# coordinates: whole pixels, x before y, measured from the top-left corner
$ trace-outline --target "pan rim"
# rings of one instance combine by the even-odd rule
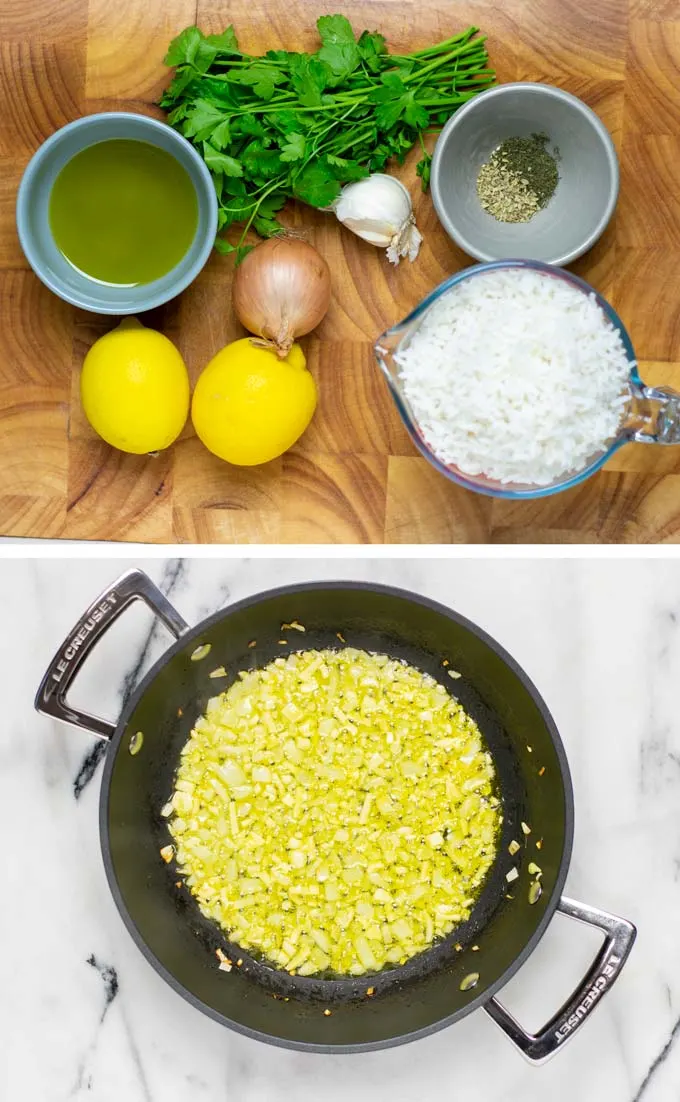
[[[558,728],[546,703],[532,680],[516,660],[497,640],[471,620],[440,602],[400,587],[348,579],[334,579],[289,584],[260,591],[230,604],[200,621],[171,644],[156,661],[133,691],[122,711],[106,750],[99,800],[99,824],[100,846],[108,885],[119,913],[128,932],[144,957],[162,979],[191,1005],[213,1020],[244,1036],[284,1049],[324,1054],[353,1054],[386,1049],[416,1041],[446,1028],[484,1006],[518,971],[537,947],[554,916],[566,881],[572,856],[574,829],[574,807],[573,786],[567,756]],[[565,802],[564,845],[554,885],[538,925],[519,953],[508,967],[474,999],[458,1010],[424,1027],[377,1041],[354,1044],[326,1044],[288,1039],[248,1027],[221,1013],[202,1001],[170,972],[152,951],[139,931],[120,890],[113,866],[108,827],[110,787],[114,764],[120,750],[127,724],[138,703],[159,672],[172,658],[203,633],[230,615],[276,597],[304,592],[345,589],[377,593],[419,605],[443,616],[469,631],[490,648],[512,671],[532,698],[548,731],[558,760]]]

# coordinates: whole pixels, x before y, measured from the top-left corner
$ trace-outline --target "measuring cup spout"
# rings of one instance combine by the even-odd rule
[[[650,387],[641,383],[633,385],[631,406],[625,426],[625,432],[629,439],[636,442],[668,445],[673,444],[680,444],[680,393],[666,387]]]

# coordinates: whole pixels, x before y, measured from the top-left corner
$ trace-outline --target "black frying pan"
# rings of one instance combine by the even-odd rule
[[[60,648],[42,682],[35,701],[38,711],[86,729],[110,743],[101,789],[100,827],[103,855],[110,887],[127,928],[148,960],[175,990],[211,1017],[249,1036],[291,1048],[329,1052],[377,1049],[417,1038],[452,1023],[482,1005],[526,1056],[537,1062],[552,1054],[572,1035],[617,976],[633,944],[636,930],[629,922],[561,897],[570,859],[573,831],[572,789],[565,754],[553,720],[534,686],[512,658],[482,630],[443,606],[399,589],[348,582],[287,586],[242,601],[190,628],[145,574],[132,569],[94,602]],[[232,682],[240,669],[263,665],[290,649],[339,647],[338,631],[349,645],[402,658],[441,681],[478,723],[494,758],[504,817],[499,854],[469,920],[446,939],[402,966],[354,979],[320,979],[288,976],[230,944],[216,925],[202,917],[191,895],[178,884],[177,870],[160,859],[159,850],[170,840],[160,810],[170,795],[179,752],[209,698]],[[67,691],[85,657],[124,608],[135,599],[143,599],[177,638],[134,692],[116,726],[74,709],[66,700]],[[538,1035],[527,1034],[493,996],[533,951],[556,910],[601,929],[606,939],[584,982]],[[541,897],[531,904],[527,866],[532,859],[543,869]],[[218,969],[217,947],[242,964],[227,972]],[[304,635],[281,628],[295,619],[307,627]],[[140,752],[130,754],[131,740],[140,730],[144,736]],[[230,679],[211,680],[209,672],[224,665]],[[480,976],[475,986],[463,991],[460,984],[473,974]],[[447,675],[444,660],[463,675],[453,682]],[[524,843],[516,856],[507,851],[511,838]],[[210,654],[196,661],[197,648],[210,643]],[[508,882],[507,875],[516,866],[520,878]]]

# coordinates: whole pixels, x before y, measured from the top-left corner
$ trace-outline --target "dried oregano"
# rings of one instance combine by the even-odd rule
[[[477,181],[477,191],[482,207],[498,220],[513,223],[529,221],[537,212],[545,207],[554,193],[559,177],[555,158],[546,149],[549,139],[546,134],[534,134],[529,137],[511,137],[505,140],[494,150],[489,159],[479,170]]]

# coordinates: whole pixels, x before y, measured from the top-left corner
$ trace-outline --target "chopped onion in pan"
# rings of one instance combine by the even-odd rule
[[[243,671],[229,690],[210,700],[182,751],[168,823],[180,872],[204,914],[218,923],[233,942],[291,973],[359,975],[402,964],[467,919],[496,853],[501,811],[494,789],[494,767],[478,728],[446,688],[429,675],[385,655],[345,648],[335,651],[303,651],[279,658],[262,669]]]

